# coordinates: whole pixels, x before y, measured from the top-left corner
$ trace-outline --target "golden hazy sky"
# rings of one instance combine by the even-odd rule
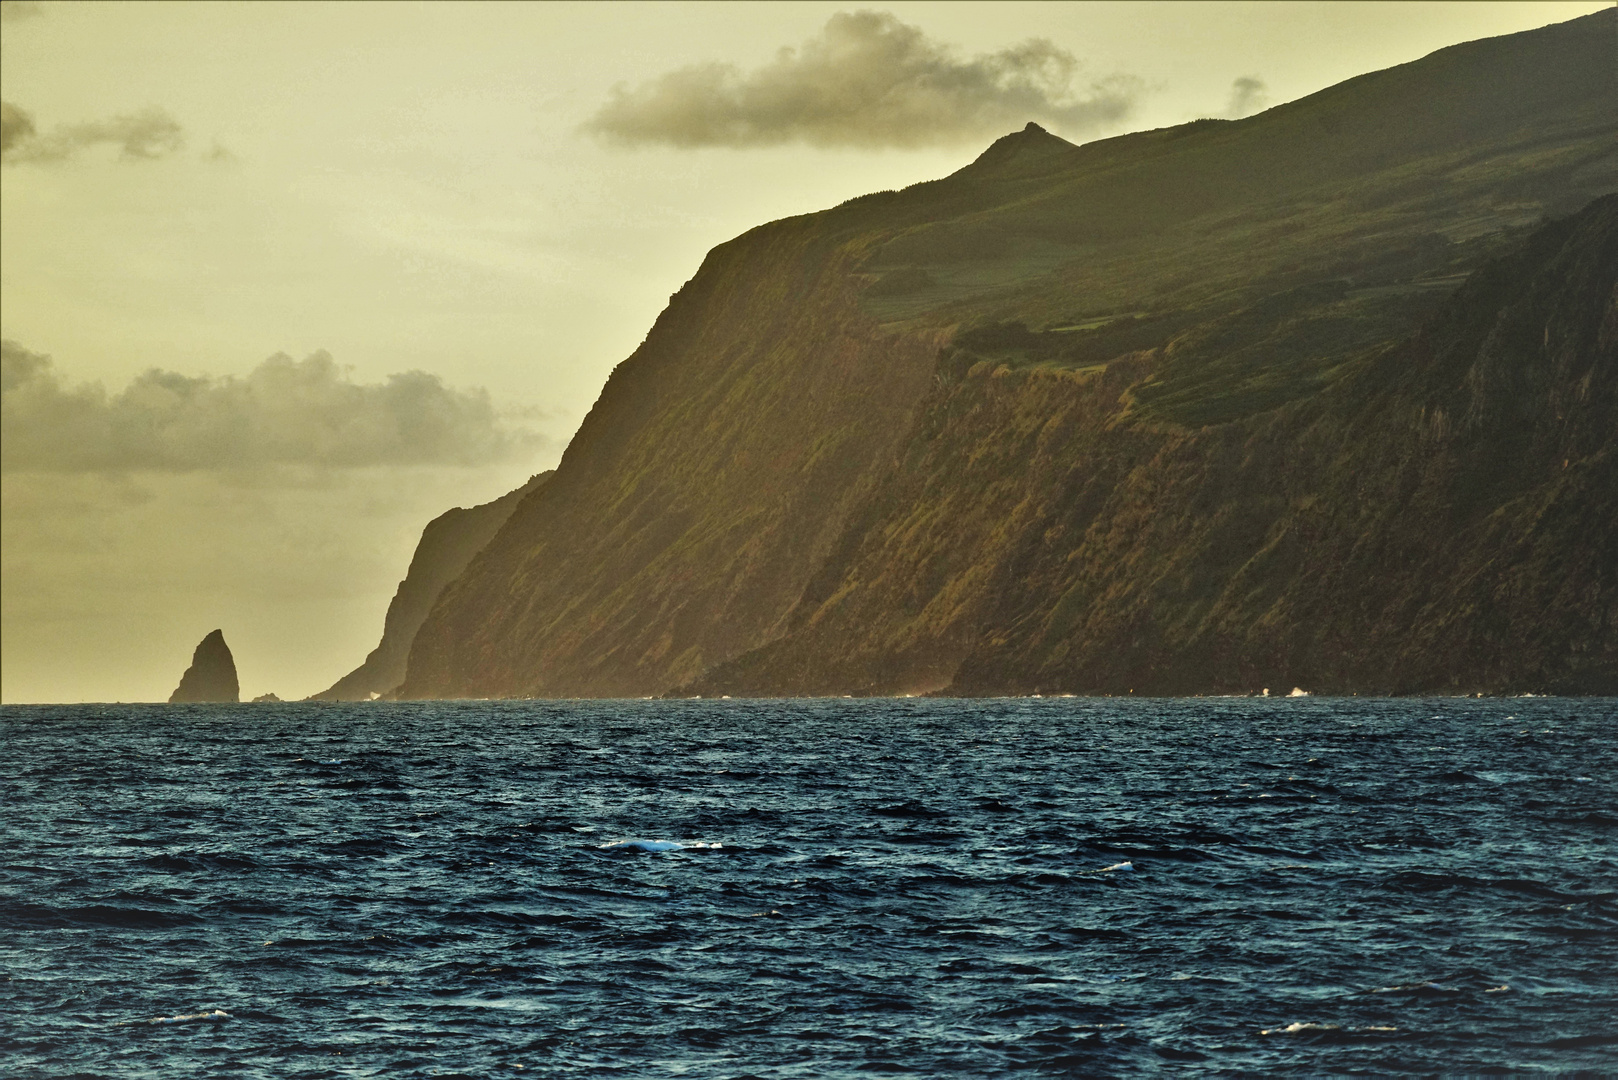
[[[236,652],[245,693],[310,694],[353,667],[375,643],[387,602],[424,521],[452,505],[488,500],[554,461],[606,378],[712,246],[762,222],[948,173],[1030,118],[1074,140],[1251,111],[1466,40],[1523,30],[1598,10],[1604,3],[1296,4],[824,4],[46,3],[5,5],[0,51],[8,146],[0,183],[0,321],[8,346],[3,555],[3,700],[165,699],[199,638],[219,625]],[[178,421],[160,444],[101,443],[72,425],[120,423],[156,410]],[[429,439],[410,426],[425,414],[452,416]],[[334,442],[322,416],[360,417]]]

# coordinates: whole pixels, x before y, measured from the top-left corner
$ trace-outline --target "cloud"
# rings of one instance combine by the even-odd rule
[[[390,376],[383,383],[357,384],[323,351],[298,362],[283,354],[272,356],[243,378],[190,377],[157,369],[148,370],[114,396],[98,384],[65,385],[48,358],[9,340],[0,344],[0,466],[7,472],[89,473],[135,470],[185,471],[303,465],[333,468],[390,465],[476,465],[504,460],[543,444],[539,435],[502,426],[486,391],[448,389],[438,377],[418,370]]]
[[[22,21],[42,15],[43,11],[40,4],[31,0],[0,0],[0,22]]]
[[[1041,38],[967,60],[887,12],[864,11],[834,14],[819,35],[797,49],[783,48],[772,62],[746,73],[732,65],[713,63],[680,68],[632,88],[620,84],[583,130],[620,145],[759,147],[798,142],[821,147],[917,147],[979,140],[1019,128],[1031,119],[1074,135],[1096,130],[1124,119],[1140,93],[1138,81],[1120,76],[1076,86],[1080,64],[1072,54]]]
[[[1239,77],[1233,81],[1230,98],[1224,115],[1231,119],[1237,119],[1265,108],[1269,102],[1266,84],[1256,77]]]
[[[0,101],[0,157],[8,157],[13,148],[34,137],[36,130],[31,115],[8,102]]]
[[[4,103],[0,128],[0,155],[7,164],[27,162],[48,163],[66,160],[82,150],[96,145],[109,144],[118,146],[121,158],[131,161],[153,160],[168,156],[183,148],[185,140],[181,126],[163,110],[156,107],[102,121],[60,126],[48,133],[39,134],[31,115],[11,103]]]

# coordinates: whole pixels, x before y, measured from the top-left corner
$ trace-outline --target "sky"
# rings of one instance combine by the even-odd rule
[[[6,340],[0,483],[0,701],[166,700],[201,637],[219,626],[234,650],[245,696],[313,694],[357,665],[371,647],[423,524],[447,508],[490,500],[555,462],[614,365],[629,355],[708,249],[758,224],[949,173],[1031,119],[1076,142],[1212,116],[1242,116],[1454,43],[1565,21],[1605,3],[898,3],[862,7],[836,4],[14,3],[0,19],[0,96],[5,102],[0,191],[0,335]]]

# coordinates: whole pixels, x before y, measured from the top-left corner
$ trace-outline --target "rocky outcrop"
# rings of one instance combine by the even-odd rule
[[[461,573],[476,553],[486,545],[522,499],[544,485],[552,474],[547,472],[532,476],[524,485],[497,499],[469,508],[453,508],[431,521],[424,530],[406,574],[388,608],[380,643],[359,667],[308,700],[363,701],[382,696],[402,683],[410,643],[445,585]]]
[[[625,696],[661,693],[1196,692],[1294,686],[1368,692],[1602,688],[1615,666],[1609,566],[1613,542],[1611,402],[1600,354],[1604,210],[1534,232],[1618,187],[1618,71],[1611,62],[1618,13],[1608,10],[1554,27],[1455,47],[1239,121],[1205,121],[1075,147],[1034,126],[1000,140],[954,176],[760,227],[714,250],[608,382],[549,484],[525,500],[440,596],[415,636],[400,697]],[[1524,275],[1519,296],[1499,276]]]
[[[195,649],[191,665],[183,674],[178,686],[169,699],[169,703],[235,703],[239,701],[239,684],[233,657],[223,637],[222,630],[216,629],[204,638]]]

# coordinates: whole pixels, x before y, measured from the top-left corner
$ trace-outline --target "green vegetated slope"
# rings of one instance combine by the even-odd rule
[[[1238,122],[1207,121],[1075,147],[1030,125],[951,177],[762,227],[715,250],[608,384],[550,485],[531,496],[441,598],[412,647],[405,696],[707,693],[1236,691],[1292,681],[1360,692],[1603,686],[1613,671],[1612,494],[1611,339],[1597,336],[1613,266],[1599,206],[1571,224],[1540,226],[1618,188],[1618,97],[1611,11],[1540,30],[1456,47]],[[1582,292],[1558,281],[1583,266]]]

